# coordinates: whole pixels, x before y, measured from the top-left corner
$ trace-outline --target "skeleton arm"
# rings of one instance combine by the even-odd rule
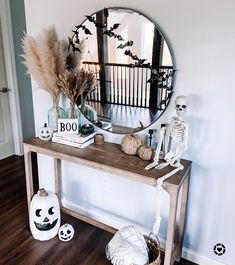
[[[186,151],[188,148],[187,141],[188,143],[188,125],[189,124],[185,123],[184,128],[183,142],[179,144],[178,144],[176,152],[172,158],[168,161],[157,166],[156,168],[160,170],[161,169],[169,165],[173,166],[174,167],[179,167],[181,166],[180,162],[180,158],[184,151]]]
[[[152,168],[157,166],[158,165],[159,157],[160,152],[162,144],[164,140],[165,132],[166,131],[165,127],[162,127],[160,131],[160,135],[159,140],[157,146],[157,148],[155,154],[153,161],[154,159],[154,161],[145,167],[145,170],[148,170]]]
[[[170,135],[172,128],[172,122],[168,124],[166,130],[164,141],[164,155],[168,153],[170,148],[171,142]]]

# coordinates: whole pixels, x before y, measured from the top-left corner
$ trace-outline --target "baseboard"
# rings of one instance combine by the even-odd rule
[[[200,265],[227,265],[224,263],[222,263],[209,258],[191,250],[183,247],[182,256],[183,258],[193,262]]]
[[[98,221],[102,222],[118,229],[119,229],[124,226],[130,224],[125,219],[119,218],[115,216],[115,219],[111,217],[113,217],[113,215],[105,212],[105,214],[102,210],[94,208],[91,208],[87,209],[86,207],[82,207],[76,204],[70,202],[64,199],[62,199],[62,203],[64,207],[71,209],[85,215]],[[191,250],[183,247],[182,256],[183,258],[200,265],[226,265],[226,264],[216,261]],[[137,224],[136,224],[143,233],[148,234],[149,232],[143,227]],[[161,245],[161,246],[165,247],[165,240],[161,238],[159,238]]]

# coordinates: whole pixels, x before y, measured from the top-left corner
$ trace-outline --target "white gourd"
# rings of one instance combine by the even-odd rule
[[[150,147],[145,145],[141,145],[138,149],[137,152],[139,157],[143,160],[148,161],[152,159],[153,157],[153,148]]]

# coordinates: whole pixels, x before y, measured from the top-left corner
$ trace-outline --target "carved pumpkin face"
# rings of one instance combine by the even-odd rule
[[[73,229],[72,225],[65,223],[67,224],[62,225],[59,230],[58,235],[60,240],[64,242],[70,241],[73,238],[74,234],[74,227]]]
[[[56,236],[60,226],[61,217],[60,216],[60,209],[58,199],[56,195],[52,192],[41,189],[34,196],[31,202],[30,209],[30,226],[31,232],[34,238],[42,241],[51,239]]]
[[[41,127],[39,130],[39,138],[42,140],[48,141],[51,140],[53,133],[53,131],[50,127],[49,128],[45,122],[44,127]]]

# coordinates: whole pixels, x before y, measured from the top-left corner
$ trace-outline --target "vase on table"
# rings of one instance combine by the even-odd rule
[[[53,103],[53,107],[49,109],[48,114],[48,125],[53,131],[57,131],[58,121],[59,118],[65,118],[66,116],[66,114],[64,109],[60,107],[54,102]]]
[[[66,115],[68,119],[78,119],[79,127],[80,129],[81,125],[81,113],[79,109],[76,104],[72,102],[71,104],[70,102],[70,108],[68,108],[66,114],[68,115]]]

